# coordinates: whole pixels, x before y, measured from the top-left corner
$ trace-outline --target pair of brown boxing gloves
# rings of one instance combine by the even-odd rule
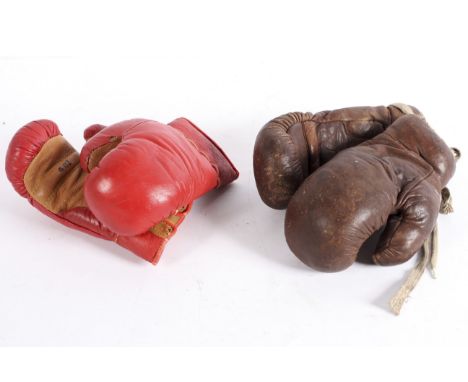
[[[269,206],[276,209],[287,209],[284,229],[287,242],[292,252],[305,264],[320,271],[333,272],[344,270],[360,258],[365,244],[372,238],[376,242],[367,260],[380,265],[393,265],[405,262],[418,251],[434,229],[441,204],[441,192],[454,173],[458,150],[449,148],[427,123],[419,110],[405,104],[395,104],[387,107],[356,107],[316,113],[290,113],[274,119],[265,125],[257,136],[254,152],[254,171],[257,187],[262,200]]]

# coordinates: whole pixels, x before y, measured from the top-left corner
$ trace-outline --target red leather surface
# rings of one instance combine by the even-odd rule
[[[24,175],[29,165],[45,143],[51,138],[61,134],[56,124],[49,120],[37,120],[29,123],[23,127],[15,134],[10,143],[7,153],[5,164],[6,173],[9,180],[15,189],[22,197],[29,198],[29,194],[27,191],[23,181]]]
[[[215,141],[208,136],[192,122],[185,118],[178,118],[168,124],[182,133],[190,142],[194,144],[201,153],[207,158],[218,173],[218,187],[228,184],[238,178],[239,173],[233,164],[224,152]]]
[[[218,173],[204,154],[180,132],[172,127],[155,121],[140,119],[134,119],[109,126],[87,141],[81,153],[81,164],[84,171],[89,171],[88,164],[89,158],[93,151],[117,138],[122,141],[102,158],[98,166],[91,170],[85,183],[85,197],[88,204],[99,220],[119,235],[136,235],[144,233],[158,222],[190,203],[195,199],[217,186],[218,182]]]
[[[84,139],[87,141],[100,131],[105,128],[105,126],[100,124],[93,124],[85,129],[83,135]]]

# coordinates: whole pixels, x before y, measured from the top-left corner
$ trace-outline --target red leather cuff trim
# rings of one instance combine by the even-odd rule
[[[209,161],[218,173],[219,178],[217,188],[230,183],[237,179],[240,174],[234,165],[219,145],[192,122],[185,118],[179,118],[167,124],[178,130],[190,141],[196,146],[199,152],[206,156]]]

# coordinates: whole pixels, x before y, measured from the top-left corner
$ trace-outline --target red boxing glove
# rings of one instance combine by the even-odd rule
[[[111,240],[133,252],[148,261],[155,263],[159,260],[165,244],[170,237],[174,234],[177,227],[182,221],[189,209],[190,205],[184,210],[176,211],[172,216],[166,216],[149,230],[136,235],[120,235],[111,230],[100,221],[90,209],[84,195],[84,185],[87,175],[81,168],[79,164],[79,155],[62,136],[56,124],[49,120],[33,121],[20,129],[11,141],[6,158],[6,171],[9,179],[18,193],[29,200],[31,204],[48,216],[67,226],[107,240]],[[212,150],[214,154],[210,158],[215,161],[213,165],[218,167],[223,175],[230,175],[230,182],[239,174],[219,148],[206,137],[204,142],[201,138],[199,145],[205,149]],[[85,130],[84,136],[88,140],[106,127],[99,125],[94,125]],[[97,154],[103,155],[107,146],[91,153],[91,158],[96,158]],[[194,126],[196,133],[202,135]],[[154,133],[159,134],[155,129]]]
[[[84,190],[87,203],[99,220],[115,232],[122,235],[136,235],[147,232],[164,219],[188,208],[194,200],[210,190],[230,182],[237,178],[238,172],[220,149],[187,119],[179,119],[167,125],[150,120],[136,119],[115,124],[104,129],[89,140],[85,145],[81,153],[81,164],[83,169],[90,172],[85,182]]]

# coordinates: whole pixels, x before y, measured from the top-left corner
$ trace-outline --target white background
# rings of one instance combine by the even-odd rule
[[[463,156],[450,184],[456,213],[439,218],[441,253],[437,281],[425,274],[398,318],[389,313],[387,303],[415,262],[388,268],[356,264],[342,273],[324,274],[306,268],[288,250],[283,233],[284,212],[272,210],[262,204],[255,187],[252,169],[253,144],[259,128],[270,119],[287,111],[316,111],[356,105],[375,105],[403,102],[416,105],[447,143],[468,154],[466,113],[468,81],[467,14],[459,1],[409,3],[405,1],[380,2],[222,2],[218,1],[116,2],[1,2],[0,44],[4,58],[0,60],[0,158],[3,167],[8,142],[17,129],[32,119],[49,118],[57,122],[66,138],[80,150],[83,128],[93,123],[108,124],[137,116],[167,122],[182,115],[190,118],[222,146],[242,173],[234,185],[200,199],[167,247],[156,268],[111,243],[68,229],[39,213],[14,192],[3,171],[0,177],[0,345],[464,345],[468,342],[467,165]]]

